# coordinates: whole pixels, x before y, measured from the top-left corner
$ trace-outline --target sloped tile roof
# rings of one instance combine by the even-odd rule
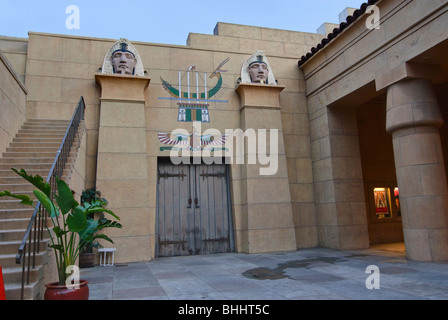
[[[328,36],[324,38],[321,42],[311,49],[306,55],[302,56],[298,63],[300,67],[313,56],[322,49],[335,38],[341,33],[349,26],[353,23],[361,16],[366,12],[367,7],[376,3],[381,0],[370,0],[366,3],[363,3],[360,8],[354,11],[353,15],[347,17],[345,22],[340,23],[339,28],[335,28],[332,33],[328,34]]]

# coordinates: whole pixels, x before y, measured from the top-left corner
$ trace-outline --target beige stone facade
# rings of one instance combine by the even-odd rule
[[[183,74],[192,66],[212,87],[217,79],[207,77],[224,61],[220,96],[208,104],[209,121],[201,122],[201,130],[215,129],[222,133],[229,129],[274,129],[278,131],[277,150],[278,170],[272,175],[260,176],[260,164],[231,162],[229,183],[234,250],[248,253],[297,250],[319,246],[340,249],[366,248],[373,243],[405,241],[408,258],[419,260],[448,261],[448,197],[446,168],[448,161],[448,98],[447,94],[448,66],[445,58],[448,53],[448,1],[382,0],[376,3],[381,13],[380,29],[366,28],[367,14],[362,15],[321,49],[314,48],[327,34],[309,33],[218,23],[213,35],[190,34],[186,46],[145,43],[131,40],[145,68],[145,76],[130,76],[101,73],[104,56],[117,39],[101,39],[29,32],[29,39],[0,37],[1,60],[9,73],[0,72],[0,93],[6,92],[14,84],[16,99],[6,110],[12,127],[7,129],[1,108],[0,126],[9,141],[25,119],[69,119],[82,95],[86,104],[85,132],[81,160],[73,187],[76,192],[96,186],[109,201],[109,205],[122,219],[123,228],[110,234],[115,240],[117,262],[149,261],[157,256],[158,162],[171,156],[159,141],[159,133],[169,134],[177,128],[192,133],[192,122],[178,121],[179,101],[171,100],[163,81],[178,85],[179,71]],[[239,80],[243,63],[259,49],[266,55],[275,74],[276,84],[242,84]],[[374,200],[385,194],[389,205],[379,208]],[[313,54],[298,65],[299,59],[312,50]],[[395,203],[395,187],[399,192],[399,208]],[[246,149],[243,157],[247,159],[251,152]],[[200,89],[192,85],[192,93]],[[228,150],[223,156],[229,158]]]
[[[323,194],[316,202],[319,234],[319,242],[340,249],[362,244],[367,246],[369,241],[396,241],[403,235],[408,257],[412,259],[434,261],[447,259],[448,250],[446,232],[447,223],[446,160],[446,149],[442,153],[441,142],[446,147],[446,110],[446,97],[447,65],[445,60],[447,32],[446,28],[448,3],[444,1],[379,1],[377,5],[381,14],[380,29],[370,29],[365,26],[369,15],[363,15],[326,46],[301,65],[306,83],[316,195]],[[379,219],[371,195],[382,187],[399,188],[400,215],[392,213],[391,219]]]
[[[2,76],[0,79],[0,152],[3,153],[12,141],[22,123],[26,120],[26,96],[28,92],[19,76],[4,53],[0,51],[0,72]]]

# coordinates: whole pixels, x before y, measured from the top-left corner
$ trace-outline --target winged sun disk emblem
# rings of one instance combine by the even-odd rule
[[[191,139],[192,135],[187,135],[179,133],[172,134],[171,136],[167,133],[158,133],[158,138],[161,143],[165,145],[191,145]],[[207,146],[212,145],[214,146],[223,145],[227,142],[228,134],[216,135],[208,134],[210,135],[204,135],[200,136],[200,141],[202,146]]]

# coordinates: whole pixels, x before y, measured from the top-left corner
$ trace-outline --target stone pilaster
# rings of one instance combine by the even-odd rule
[[[281,251],[293,251],[297,249],[294,228],[292,207],[284,146],[279,96],[284,87],[272,85],[246,84],[240,84],[236,89],[241,98],[241,128],[246,134],[252,131],[256,133],[256,141],[248,139],[244,149],[244,161],[241,172],[242,186],[242,226],[236,226],[237,237],[243,237],[242,241],[236,241],[244,245],[239,251],[250,253]],[[266,145],[266,154],[271,160],[270,165],[264,165],[260,163],[260,143]],[[250,148],[255,142],[257,146],[257,152]],[[277,170],[262,172],[269,167],[273,170],[275,165]],[[249,163],[251,158],[256,160],[255,164]],[[262,133],[264,128],[266,132],[266,137]],[[271,142],[271,134],[275,138]]]
[[[96,80],[101,88],[101,102],[100,111],[96,187],[109,202],[108,208],[112,210],[120,217],[123,228],[119,229],[108,230],[108,235],[114,240],[114,244],[104,243],[106,247],[117,247],[115,258],[118,263],[141,261],[149,261],[151,257],[149,203],[145,111],[145,91],[151,80],[147,77],[118,75],[96,74]]]
[[[387,88],[387,131],[392,134],[398,183],[400,191],[400,203],[402,210],[404,237],[406,246],[406,252],[409,259],[425,261],[448,261],[448,191],[439,129],[442,125],[443,121],[437,99],[432,87],[431,81],[427,79],[408,79],[394,83]]]
[[[313,158],[313,172],[316,209],[317,227],[320,246],[341,250],[362,249],[369,248],[369,239],[366,212],[365,198],[363,190],[363,181],[356,112],[354,108],[347,107],[343,108],[331,108],[324,105],[318,116],[314,116],[310,121],[310,129]]]

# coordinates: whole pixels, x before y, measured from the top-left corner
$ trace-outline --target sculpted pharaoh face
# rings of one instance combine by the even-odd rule
[[[113,66],[114,70],[114,73],[123,74],[133,75],[135,66],[136,66],[137,62],[136,58],[135,57],[131,52],[123,50],[118,50],[113,53],[113,54],[111,58],[111,62]]]
[[[268,82],[269,70],[266,63],[257,61],[251,64],[248,68],[248,72],[251,79],[252,83],[264,83],[266,84]]]

